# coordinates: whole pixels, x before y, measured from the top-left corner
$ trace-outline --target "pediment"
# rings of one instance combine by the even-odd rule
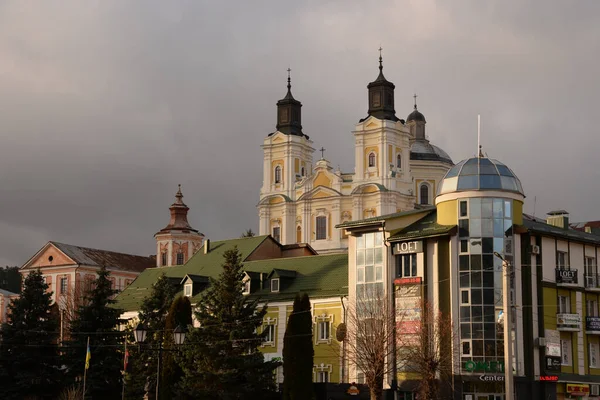
[[[308,192],[302,195],[298,200],[311,199],[315,199],[333,197],[338,197],[343,195],[339,192],[330,188],[322,186],[319,186]]]
[[[52,243],[48,242],[32,257],[21,267],[21,269],[34,268],[54,267],[58,266],[73,265],[77,264],[76,262],[60,250]]]

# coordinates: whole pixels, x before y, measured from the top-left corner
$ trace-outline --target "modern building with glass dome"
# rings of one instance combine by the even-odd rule
[[[600,236],[569,229],[567,211],[552,212],[545,221],[523,214],[525,192],[516,174],[504,163],[481,154],[453,165],[439,182],[433,206],[338,225],[349,237],[349,302],[361,301],[364,284],[376,283],[382,286],[397,315],[421,315],[425,302],[452,320],[454,334],[447,338],[453,361],[451,377],[439,383],[447,398],[466,400],[543,399],[595,398],[600,383],[598,295],[600,291],[596,259],[600,243]],[[387,378],[388,388],[397,390],[400,399],[413,400],[421,378],[397,367]],[[504,323],[511,323],[514,384],[515,392],[511,397],[505,394],[504,334]],[[370,268],[362,255],[371,251],[383,252],[381,280],[369,283],[364,272]],[[512,321],[505,320],[503,306],[503,271],[507,264],[512,272],[509,287]],[[360,378],[360,372],[350,366],[349,372]],[[397,321],[396,328],[402,331],[402,324]]]

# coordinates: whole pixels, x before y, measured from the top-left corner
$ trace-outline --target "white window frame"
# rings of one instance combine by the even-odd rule
[[[68,290],[68,278],[66,277],[61,277],[60,280],[59,285],[60,283],[60,294],[62,295],[66,295]],[[63,284],[64,281],[64,286]]]
[[[588,353],[589,367],[592,368],[599,368],[600,364],[598,358],[599,351],[598,347],[598,343],[590,342],[588,343],[588,347],[589,355]]]
[[[569,314],[571,313],[570,302],[570,297],[568,296],[559,295],[558,298],[558,314]]]
[[[568,252],[562,251],[558,250],[560,251],[557,251],[556,262],[556,267],[557,269],[566,270],[570,270],[569,256]],[[562,265],[558,262],[562,261],[560,260],[561,256],[563,256]]]
[[[466,306],[471,304],[470,301],[471,296],[470,295],[470,289],[461,289],[460,292],[460,305],[462,306]],[[468,296],[467,302],[463,302],[463,293],[467,293],[467,298]]]
[[[184,296],[187,297],[191,297],[193,292],[193,283],[189,282],[184,284]]]
[[[321,382],[325,383],[330,381],[332,370],[332,365],[330,364],[326,364],[322,363],[318,365],[314,365],[313,370],[313,381],[316,382]],[[321,380],[324,378],[328,380],[325,381]]]
[[[561,365],[566,366],[570,366],[572,363],[572,349],[571,340],[569,339],[562,339],[560,340],[561,348]]]
[[[251,282],[250,278],[245,278],[243,281],[243,286],[242,293],[243,295],[247,295],[250,294],[251,288]]]
[[[263,327],[263,331],[268,330],[267,334],[264,338],[261,347],[270,346],[275,346],[276,340],[276,335],[277,319],[268,317],[264,321]]]
[[[408,254],[404,254],[396,255],[397,258],[398,256],[400,261],[399,264],[399,271],[397,271],[397,276],[400,278],[404,278],[419,277],[419,267],[418,262],[417,253],[410,253]],[[405,270],[405,262],[404,264],[406,258],[408,258],[410,264],[409,267],[409,274],[407,275],[404,274]],[[416,268],[413,272],[413,261]]]
[[[272,278],[270,282],[270,286],[271,292],[275,293],[280,291],[280,278]]]
[[[334,315],[324,313],[315,317],[316,331],[315,344],[324,343],[330,344],[332,339],[332,327]],[[326,332],[322,332],[324,327],[326,327]],[[326,335],[323,334],[326,333]]]
[[[598,317],[598,302],[595,300],[587,300],[586,303],[586,316],[591,317]]]
[[[468,200],[459,200],[457,205],[458,207],[457,213],[459,219],[465,219],[469,218],[469,204]],[[460,211],[461,213],[460,207],[461,203],[464,203],[462,202],[466,203],[466,215],[462,216],[461,217]]]

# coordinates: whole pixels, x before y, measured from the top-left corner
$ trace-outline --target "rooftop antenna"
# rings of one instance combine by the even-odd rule
[[[533,216],[535,221],[536,202],[536,198],[538,197],[534,196],[533,214]]]
[[[481,121],[479,113],[478,116],[478,151],[477,153],[479,158],[483,157],[482,151],[482,147],[480,143],[481,131]]]

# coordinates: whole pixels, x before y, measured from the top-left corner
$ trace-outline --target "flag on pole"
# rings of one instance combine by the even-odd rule
[[[89,344],[89,340],[88,340],[86,356],[85,363],[85,370],[89,369],[89,365],[91,357],[91,354]]]

